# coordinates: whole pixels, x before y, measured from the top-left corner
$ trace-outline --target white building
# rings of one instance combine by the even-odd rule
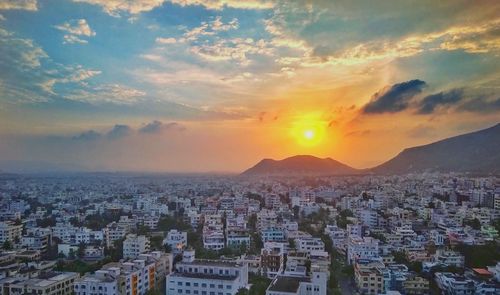
[[[163,245],[168,245],[172,250],[173,252],[180,253],[183,249],[187,247],[187,232],[177,231],[179,230],[173,229],[168,232],[166,237],[163,241]]]
[[[319,238],[297,238],[299,239],[295,239],[295,245],[298,251],[309,253],[313,252],[314,251],[323,251],[325,250],[325,246],[323,241]]]
[[[123,244],[123,256],[125,259],[138,257],[141,254],[149,251],[150,247],[150,242],[148,238],[146,236],[142,235],[128,234]]]
[[[74,283],[74,289],[75,295],[119,295],[118,285],[119,269],[114,270],[99,270],[94,273],[96,274],[87,274],[79,279]]]
[[[323,272],[312,272],[311,277],[303,276],[278,276],[273,280],[269,286],[266,291],[266,295],[327,295],[327,282],[328,274]]]
[[[356,237],[351,237],[348,239],[347,252],[347,258],[348,264],[353,264],[357,260],[361,259],[366,260],[373,260],[379,258],[379,240],[369,237],[362,237],[364,238]]]
[[[195,260],[195,254],[194,250],[184,251],[182,262],[177,263],[175,271],[167,276],[166,281],[166,295],[188,294],[193,295],[235,295],[240,288],[246,288],[248,284],[248,265],[232,261],[212,260]]]

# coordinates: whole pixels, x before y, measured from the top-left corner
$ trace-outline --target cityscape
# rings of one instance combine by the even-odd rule
[[[0,295],[496,295],[500,295],[500,1],[416,0],[0,0]]]

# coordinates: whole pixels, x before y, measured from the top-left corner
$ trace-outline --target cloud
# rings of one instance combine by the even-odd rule
[[[500,98],[493,98],[493,99],[485,97],[476,97],[478,98],[468,100],[459,106],[458,109],[459,111],[463,111],[481,113],[493,113],[500,112]]]
[[[156,43],[163,44],[173,44],[177,43],[177,40],[176,39],[171,37],[167,38],[165,38],[159,37],[155,39]]]
[[[235,38],[227,40],[227,39],[218,40],[213,43],[204,43],[200,45],[192,46],[190,50],[193,53],[208,61],[235,61],[242,65],[249,65],[250,61],[248,57],[251,55],[265,55],[270,56],[273,54],[273,50],[265,40],[263,39],[256,41],[251,38]]]
[[[119,139],[127,136],[131,134],[132,133],[132,129],[127,125],[123,125],[117,124],[108,132],[106,133],[106,137],[113,140],[115,139]]]
[[[365,114],[390,113],[395,113],[406,109],[411,99],[422,92],[422,89],[426,86],[425,82],[417,79],[395,84],[390,87],[386,88],[381,91],[374,94],[370,102],[365,105],[362,110]]]
[[[464,93],[462,89],[453,89],[448,91],[429,95],[423,98],[418,104],[418,108],[417,113],[420,114],[429,114],[434,112],[437,107],[443,106],[447,106],[455,104],[462,100],[464,97]]]
[[[20,10],[37,11],[37,0],[0,0],[0,10]]]
[[[101,71],[86,69],[79,65],[67,66],[53,61],[43,49],[31,39],[22,38],[11,32],[0,29],[0,90],[2,94],[2,98],[0,104],[7,103],[32,103],[47,102],[58,96],[54,89],[55,84],[65,84],[73,86],[80,86],[84,84],[84,81],[96,75],[100,74]]]
[[[122,104],[132,104],[137,102],[147,94],[140,90],[126,86],[118,84],[101,84],[103,85],[98,85],[92,88],[86,87],[88,88],[80,89],[76,90],[64,96],[66,99],[90,103],[91,104],[96,104],[96,105],[105,103]]]
[[[163,123],[159,121],[155,120],[151,122],[140,128],[139,131],[141,133],[156,133],[160,131],[161,131],[161,127],[163,126]]]
[[[223,9],[224,7],[240,9],[253,9],[257,10],[266,9],[272,9],[275,5],[276,1],[270,0],[168,0],[172,3],[177,4],[183,6],[187,6],[194,5],[203,6],[208,9],[219,10]]]
[[[83,141],[93,141],[101,138],[102,135],[100,133],[93,130],[89,130],[84,132],[83,132],[80,134],[73,137],[74,140]]]
[[[86,40],[80,38],[83,37],[92,37],[96,35],[96,32],[91,29],[89,25],[85,19],[80,19],[76,20],[72,20],[64,23],[60,25],[54,26],[57,29],[68,33],[64,37],[64,44],[71,44],[78,43],[83,44],[89,42]]]
[[[208,9],[216,10],[220,10],[225,7],[241,9],[269,9],[274,7],[274,2],[265,0],[72,0],[75,2],[87,3],[93,5],[97,5],[102,7],[103,11],[112,16],[119,17],[124,13],[131,14],[137,14],[150,11],[162,5],[167,2],[182,6],[189,6],[193,5],[202,6]]]
[[[161,6],[164,2],[164,0],[101,0],[72,0],[75,2],[88,3],[88,4],[101,6],[104,12],[110,15],[115,17],[119,17],[120,13],[137,14],[144,12],[150,11],[155,8]]]

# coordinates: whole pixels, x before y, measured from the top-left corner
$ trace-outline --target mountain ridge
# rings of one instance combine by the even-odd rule
[[[261,160],[257,164],[243,172],[242,175],[259,175],[263,174],[268,175],[297,175],[301,174],[320,175],[329,175],[352,174],[358,173],[358,170],[331,158],[320,158],[309,155],[297,155],[280,160],[276,160],[267,158]]]
[[[357,169],[328,157],[323,158],[307,155],[298,155],[279,160],[267,158],[261,160],[257,164],[240,174],[245,176],[268,175],[343,175],[366,174],[401,174],[417,172],[456,172],[489,173],[500,174],[500,122],[491,127],[443,139],[427,144],[406,148],[394,157],[383,163],[371,168]]]

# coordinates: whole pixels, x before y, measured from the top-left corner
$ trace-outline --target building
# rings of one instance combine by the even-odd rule
[[[348,264],[353,264],[357,260],[373,260],[379,258],[379,241],[371,237],[364,237],[362,238],[355,236],[348,238],[347,253],[347,260]]]
[[[355,283],[360,294],[383,294],[386,290],[385,274],[386,272],[385,265],[380,262],[373,262],[365,260],[361,260],[354,263]]]
[[[230,228],[226,229],[226,246],[229,247],[249,247],[250,245],[250,236],[248,232],[248,230],[241,228]]]
[[[74,282],[74,295],[119,295],[118,284],[118,280],[119,272],[111,270],[99,270],[92,274],[87,274]]]
[[[128,231],[127,227],[122,226],[115,222],[113,222],[109,224],[103,230],[107,247],[113,247],[114,242],[120,240],[124,238]]]
[[[212,260],[196,260],[194,250],[188,250],[183,252],[183,258],[181,262],[177,263],[175,271],[166,276],[166,295],[186,294],[193,295],[235,295],[240,288],[246,288],[248,284],[248,265],[232,261]]]
[[[15,242],[16,240],[20,240],[22,235],[23,225],[21,224],[16,224],[15,222],[9,221],[3,221],[5,222],[0,222],[0,243],[4,243],[6,241]]]
[[[412,278],[407,278],[403,283],[403,289],[405,294],[410,295],[425,295],[429,294],[429,282],[428,280],[421,277],[416,276]]]
[[[153,252],[146,253],[139,255],[138,259],[146,261],[146,265],[147,264],[155,263],[155,289],[160,290],[165,286],[165,281],[166,275],[172,272],[173,264],[173,254],[169,253],[165,253],[160,251],[151,251]]]
[[[465,257],[459,253],[458,252],[441,250],[441,249],[436,252],[434,259],[435,262],[445,266],[453,266],[461,268],[464,267],[465,259]]]
[[[163,241],[163,245],[168,245],[173,252],[178,253],[182,252],[187,246],[187,232],[183,232],[173,229],[168,232],[166,237]]]
[[[73,284],[79,275],[77,273],[69,272],[48,272],[39,274],[39,276],[35,278],[24,278],[10,277],[0,280],[0,295],[23,295],[27,294],[48,295],[69,295],[73,294]]]
[[[295,245],[298,251],[300,251],[310,253],[314,251],[323,251],[325,250],[325,246],[323,241],[319,238],[297,238],[299,239],[295,239]]]
[[[155,276],[156,272],[154,263],[149,263],[143,260],[135,259],[137,260],[105,264],[101,270],[107,271],[114,274],[118,282],[118,294],[126,295],[131,294],[143,295],[148,291],[154,289],[155,285]]]
[[[128,234],[123,244],[123,258],[128,259],[133,259],[137,257],[141,254],[149,251],[150,249],[150,242],[148,238],[146,236],[142,235]]]
[[[266,291],[266,295],[327,295],[327,280],[328,274],[321,272],[312,272],[311,277],[305,276],[278,276],[273,280],[269,286]]]
[[[272,241],[285,241],[285,233],[283,228],[279,227],[269,227],[260,231],[261,237],[263,242]]]
[[[457,294],[465,295],[469,295],[475,294],[475,285],[474,281],[466,278],[457,274],[451,273],[443,273],[437,272],[439,273],[435,273],[435,280],[438,286],[441,290],[442,294],[453,295],[459,295]]]

